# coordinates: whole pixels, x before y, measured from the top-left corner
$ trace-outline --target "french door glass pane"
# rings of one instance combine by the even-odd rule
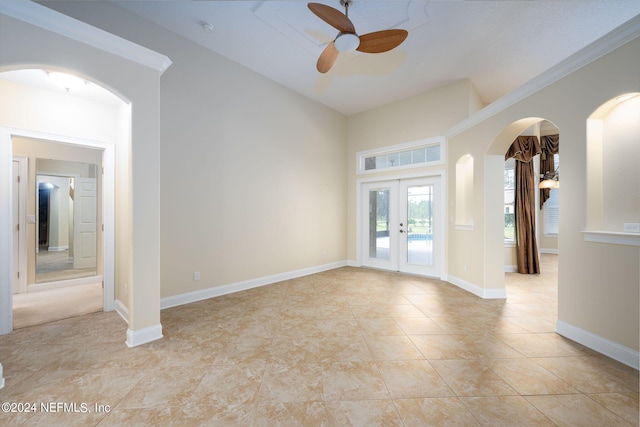
[[[390,189],[378,189],[369,191],[369,257],[374,258],[388,260],[390,259],[389,242],[390,210]]]
[[[429,266],[433,265],[433,185],[408,186],[407,195],[408,230],[407,239],[407,263],[416,265]]]

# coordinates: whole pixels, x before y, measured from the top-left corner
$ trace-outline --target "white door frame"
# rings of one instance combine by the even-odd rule
[[[439,234],[441,237],[441,243],[439,249],[439,253],[441,264],[438,278],[446,281],[447,273],[446,242],[446,208],[447,204],[446,179],[446,170],[442,169],[435,169],[427,171],[419,171],[410,173],[379,176],[373,176],[362,178],[356,180],[356,261],[355,266],[362,267],[365,254],[363,246],[363,233],[362,210],[363,184],[377,182],[422,178],[440,177],[440,224],[437,224]]]
[[[362,248],[360,262],[362,266],[393,271],[397,270],[399,262],[398,258],[399,254],[397,248],[399,245],[398,241],[400,228],[397,223],[399,206],[399,180],[395,179],[383,179],[370,182],[362,182],[360,186],[361,191],[358,202],[361,207],[360,212],[363,217],[359,219],[358,226],[360,230],[360,239],[359,243]],[[369,195],[371,191],[379,191],[382,190],[389,190],[388,211],[389,217],[392,221],[389,224],[388,236],[389,242],[389,257],[386,259],[377,257],[371,258],[367,251],[367,247],[371,244],[369,231],[371,226],[370,222],[365,221],[364,218],[367,214],[366,206],[370,207]],[[371,213],[368,214],[370,219]]]
[[[25,156],[12,156],[13,161],[18,163],[20,180],[19,184],[18,205],[18,224],[19,228],[18,233],[18,249],[19,253],[18,260],[18,270],[21,274],[16,279],[12,271],[12,278],[15,278],[15,283],[19,293],[27,292],[27,258],[28,254],[27,250],[26,231],[26,203],[28,192],[28,158]],[[15,202],[15,198],[12,194],[12,203]]]
[[[104,281],[103,306],[104,311],[111,311],[115,309],[115,288],[114,284],[115,272],[115,144],[99,141],[94,141],[71,137],[13,128],[0,127],[0,202],[0,267],[0,334],[6,334],[11,332],[13,328],[12,283],[13,271],[13,255],[12,208],[13,201],[12,190],[12,170],[13,155],[12,138],[21,137],[46,140],[86,147],[103,149],[103,221],[104,227],[103,236],[103,277]]]

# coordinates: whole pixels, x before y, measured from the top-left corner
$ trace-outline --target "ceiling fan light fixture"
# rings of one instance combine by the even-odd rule
[[[336,49],[340,52],[352,52],[356,50],[360,45],[360,41],[359,37],[355,34],[351,33],[341,33],[335,40],[335,45]]]

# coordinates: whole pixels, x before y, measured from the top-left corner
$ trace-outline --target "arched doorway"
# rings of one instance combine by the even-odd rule
[[[505,200],[500,210],[492,209],[496,214],[487,216],[486,221],[494,224],[492,230],[501,231],[487,238],[503,240],[504,258],[497,257],[488,268],[494,269],[496,274],[504,277],[508,298],[511,289],[512,295],[516,289],[513,285],[520,283],[534,283],[542,289],[541,294],[552,293],[549,305],[553,306],[553,314],[549,314],[547,327],[553,328],[553,324],[557,319],[557,296],[559,243],[559,189],[548,190],[540,189],[539,184],[543,179],[541,172],[551,164],[554,172],[559,172],[559,151],[549,147],[559,140],[560,129],[552,122],[541,118],[533,117],[519,120],[506,127],[492,143],[486,154],[486,161],[493,167],[487,167],[485,174],[504,174],[504,180],[494,177],[492,182],[504,182],[504,186],[486,189],[496,194],[491,200]],[[536,153],[532,158],[531,164],[534,174],[532,182],[534,199],[530,201],[533,227],[531,231],[535,245],[534,254],[537,267],[535,271],[518,272],[518,239],[516,235],[515,196],[518,184],[514,173],[515,159],[505,159],[505,155],[518,137],[534,138],[537,144]],[[503,193],[502,198],[497,193]]]
[[[35,172],[37,156],[65,160],[72,150],[89,150],[100,153],[100,176],[102,200],[100,204],[100,227],[96,226],[99,244],[96,248],[99,259],[98,263],[104,287],[102,307],[106,312],[115,309],[115,208],[115,147],[118,142],[114,135],[99,131],[107,126],[117,129],[130,127],[130,117],[121,113],[129,110],[129,105],[101,86],[83,79],[84,85],[88,87],[84,94],[74,94],[67,88],[57,87],[51,82],[46,69],[10,69],[0,73],[0,84],[3,89],[3,102],[11,103],[16,116],[8,115],[0,125],[0,149],[3,159],[13,161],[15,139],[35,140],[40,144],[28,159],[30,171]],[[35,237],[33,232],[29,239],[19,238],[23,245],[20,249],[12,245],[8,258],[18,258],[19,262],[10,264],[8,276],[13,279],[0,286],[0,306],[12,313],[12,299],[14,280],[19,274],[22,279],[30,277],[35,286],[35,271],[29,274],[31,266],[20,272],[15,272],[15,265],[27,266],[34,263],[25,262],[21,257],[36,256],[28,250],[28,243]],[[6,215],[0,233],[7,236],[7,242],[15,241],[13,214],[14,198],[3,192],[3,199],[7,198],[2,214]],[[19,219],[21,229],[26,237],[29,227],[35,227],[36,212],[32,206],[31,211],[23,211]],[[12,331],[12,318],[3,317],[0,321],[0,334]],[[8,167],[6,173],[11,174],[13,169]],[[28,112],[26,120],[21,115]],[[106,114],[107,110],[112,110],[112,114]]]

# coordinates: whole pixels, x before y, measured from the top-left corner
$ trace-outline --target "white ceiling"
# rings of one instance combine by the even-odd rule
[[[358,34],[399,27],[410,31],[407,40],[395,50],[381,54],[341,54],[332,69],[324,75],[316,71],[316,60],[326,45],[338,32],[307,9],[307,1],[116,1],[120,6],[187,38],[294,90],[345,114],[353,114],[463,79],[471,79],[484,103],[490,103],[538,75],[640,13],[640,0],[583,0],[495,1],[355,0],[348,11]],[[343,11],[339,0],[315,0]],[[213,26],[213,31],[207,33],[202,26],[205,21]]]
[[[315,68],[317,59],[326,45],[337,35],[337,31],[313,14],[307,7],[307,0],[170,1],[112,1],[121,7],[168,29],[294,90],[345,114],[354,114],[464,79],[470,79],[486,105],[520,86],[622,24],[640,14],[640,0],[536,0],[519,1],[499,0],[354,0],[348,14],[359,34],[400,27],[409,31],[408,39],[393,51],[379,54],[342,53],[329,73],[321,74]],[[54,88],[43,71],[17,71],[1,74],[1,78],[46,88]],[[112,103],[115,97],[88,84],[80,91],[75,91],[74,95]],[[314,0],[344,11],[338,0]],[[213,26],[211,33],[202,29],[205,22]]]

